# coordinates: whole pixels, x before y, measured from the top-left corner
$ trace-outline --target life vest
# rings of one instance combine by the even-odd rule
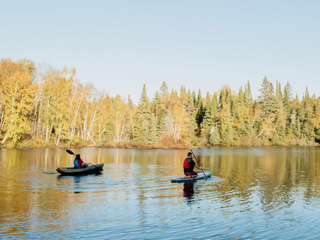
[[[81,168],[81,165],[79,164],[77,159],[75,159],[74,162],[74,168]]]
[[[189,160],[192,160],[188,158],[187,157],[184,161],[183,167],[186,169],[190,169],[191,167],[190,162],[189,164]]]

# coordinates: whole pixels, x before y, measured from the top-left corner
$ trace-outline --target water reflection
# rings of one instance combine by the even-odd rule
[[[213,238],[272,239],[272,236],[286,236],[300,238],[302,233],[308,232],[310,238],[319,238],[320,234],[315,226],[320,211],[318,207],[320,203],[320,150],[316,148],[273,148],[228,148],[206,149],[194,151],[200,164],[213,174],[213,178],[207,181],[189,182],[182,184],[171,184],[170,179],[183,174],[182,163],[188,151],[182,150],[145,150],[89,148],[75,149],[71,151],[79,153],[87,160],[93,163],[105,163],[104,172],[100,175],[72,176],[63,176],[52,174],[42,174],[53,172],[60,166],[73,166],[73,156],[68,155],[64,149],[0,149],[0,168],[5,170],[0,173],[0,236],[16,236],[23,235],[27,238],[46,238],[50,237],[79,238],[79,230],[74,227],[80,220],[88,223],[86,234],[89,238],[103,238],[108,228],[108,236],[112,239],[166,238],[172,236],[181,236],[186,226],[191,229],[196,221],[199,227],[186,232],[190,238],[208,239]],[[215,181],[214,175],[225,180],[221,182]],[[198,211],[189,211],[198,205]],[[190,206],[186,211],[186,203]]]
[[[80,192],[81,177],[82,176],[75,176],[73,177],[74,183],[74,190],[75,188],[74,193],[77,194],[82,192],[81,190]]]
[[[75,194],[81,193],[81,180],[83,176],[68,176],[60,175],[56,178],[61,182],[60,185],[63,186],[64,186],[70,189],[72,189]],[[84,184],[83,182],[82,184]],[[74,184],[71,184],[72,183]]]
[[[76,194],[88,191],[88,190],[92,189],[92,184],[94,184],[90,181],[96,181],[95,177],[98,177],[102,175],[102,173],[97,173],[93,174],[88,174],[71,176],[65,175],[58,175],[57,177],[59,189],[67,189],[71,191]],[[96,184],[98,183],[93,183]]]
[[[191,203],[193,202],[194,188],[194,182],[186,182],[182,185],[184,186],[183,189],[183,198],[184,196],[187,200],[187,203]]]

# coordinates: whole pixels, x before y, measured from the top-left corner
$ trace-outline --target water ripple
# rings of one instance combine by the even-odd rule
[[[117,157],[117,164],[111,161],[105,164],[105,171],[99,175],[75,176],[62,176],[41,173],[55,168],[30,167],[30,171],[11,169],[11,175],[3,175],[9,180],[3,179],[0,183],[1,204],[0,217],[0,238],[61,239],[226,239],[318,239],[320,235],[318,228],[318,222],[320,195],[317,171],[317,159],[313,161],[304,156],[305,160],[300,162],[293,157],[300,152],[288,151],[290,158],[278,157],[285,152],[258,148],[250,150],[244,149],[222,150],[215,155],[210,156],[213,150],[205,150],[202,160],[208,156],[209,160],[205,164],[214,175],[211,179],[185,184],[171,184],[170,179],[181,173],[181,166],[180,156],[167,160],[152,160],[156,155],[150,153],[146,154],[147,160],[136,158],[130,162]],[[160,151],[162,158],[164,152]],[[305,150],[300,153],[306,154]]]

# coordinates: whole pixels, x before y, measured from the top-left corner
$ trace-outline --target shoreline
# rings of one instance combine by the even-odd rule
[[[319,143],[295,143],[297,144],[279,145],[261,145],[263,144],[257,145],[228,145],[230,146],[224,145],[207,146],[205,145],[198,146],[192,145],[178,145],[165,146],[161,145],[133,144],[100,144],[102,145],[87,144],[65,145],[61,144],[57,146],[48,144],[49,145],[34,145],[12,146],[0,146],[0,149],[44,149],[42,148],[52,149],[85,148],[98,148],[121,149],[162,149],[164,150],[179,149],[183,150],[188,149],[203,149],[226,148],[244,148],[267,147],[319,147],[320,145]]]

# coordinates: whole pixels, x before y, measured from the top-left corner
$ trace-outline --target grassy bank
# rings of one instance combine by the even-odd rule
[[[197,139],[193,139],[192,141],[185,141],[181,140],[176,142],[174,141],[164,141],[151,144],[150,143],[136,142],[133,141],[129,142],[113,143],[115,142],[107,143],[98,143],[94,144],[91,142],[61,142],[57,145],[53,143],[46,143],[42,141],[35,141],[31,140],[18,143],[14,144],[10,142],[0,145],[0,148],[57,148],[83,148],[88,147],[111,148],[134,149],[186,149],[201,148],[224,147],[253,147],[276,146],[311,146],[319,146],[319,144],[315,142],[308,142],[302,141],[292,142],[289,144],[275,144],[258,142],[252,143],[241,143],[234,145],[225,145],[221,144],[217,145],[213,145],[205,144],[201,141]]]

